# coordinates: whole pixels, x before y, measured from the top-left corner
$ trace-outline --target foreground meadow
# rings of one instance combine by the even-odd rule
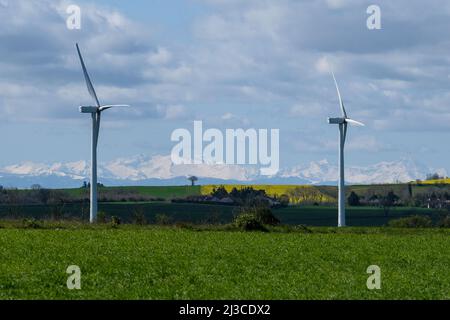
[[[30,230],[11,227],[0,229],[0,299],[450,299],[450,233],[449,229],[406,230],[386,228],[349,228],[342,230],[331,228],[317,228],[293,230],[273,230],[269,232],[244,232],[207,229],[199,230],[171,227],[148,227],[122,226],[116,227],[62,226],[55,228]],[[376,264],[382,269],[382,289],[373,291],[366,289],[367,267]],[[68,290],[66,268],[70,265],[77,265],[81,268],[82,290]]]

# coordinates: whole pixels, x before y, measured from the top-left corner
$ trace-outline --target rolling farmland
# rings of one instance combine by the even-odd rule
[[[273,209],[273,213],[283,225],[269,228],[264,232],[243,232],[230,224],[239,211],[239,207],[230,205],[172,202],[171,200],[211,193],[213,186],[190,187],[146,187],[100,188],[100,194],[139,195],[155,199],[151,201],[131,201],[99,202],[99,209],[110,222],[113,215],[126,224],[103,223],[91,225],[81,221],[88,221],[89,206],[87,201],[61,204],[38,204],[0,205],[0,242],[9,244],[0,248],[0,299],[306,299],[449,299],[450,281],[447,270],[450,260],[449,228],[409,229],[397,229],[385,226],[389,220],[413,215],[428,216],[435,220],[442,214],[439,210],[409,207],[392,207],[387,217],[382,208],[366,206],[347,208],[348,229],[336,229],[337,211],[334,203],[319,206],[298,204]],[[285,194],[297,189],[329,201],[336,191],[335,187],[252,186],[273,195]],[[373,264],[379,265],[383,273],[383,290],[368,291],[366,267]],[[66,287],[66,267],[75,264],[82,269],[82,290],[69,291]],[[81,199],[86,197],[87,189],[59,190]],[[361,193],[386,186],[354,186],[349,188]],[[128,224],[141,213],[149,225]],[[399,193],[409,189],[406,185],[388,186]],[[413,186],[413,192],[423,192],[425,186]],[[31,192],[18,189],[19,193]],[[161,215],[166,223],[160,222]]]
[[[151,196],[157,198],[171,199],[174,198],[183,198],[192,195],[200,195],[202,186],[138,186],[132,187],[102,187],[98,189],[100,194],[105,191],[134,193],[145,196]],[[85,195],[88,196],[89,189],[77,188],[75,189],[61,189],[61,191],[67,192],[73,196],[81,196]]]
[[[142,214],[149,223],[155,223],[157,216],[164,215],[174,222],[182,222],[200,224],[230,223],[239,210],[236,206],[228,205],[172,202],[171,200],[210,194],[213,189],[219,186],[208,185],[204,186],[145,187],[100,187],[99,192],[99,210],[109,218],[113,216],[118,217],[124,222],[132,222],[136,214]],[[293,225],[298,224],[317,226],[336,226],[336,186],[256,185],[249,186],[264,191],[271,196],[288,195],[291,203],[290,207],[273,209],[274,213],[282,222],[280,223]],[[15,219],[30,218],[40,219],[57,218],[65,218],[83,220],[88,219],[89,211],[89,190],[85,188],[57,190],[63,194],[77,200],[64,203],[53,203],[43,204],[26,202],[26,197],[23,203],[17,204],[0,204],[0,219],[11,218]],[[381,226],[386,224],[389,220],[417,214],[430,216],[435,220],[439,214],[438,210],[402,206],[390,208],[387,217],[382,207],[361,206],[347,208],[349,226]],[[347,194],[353,191],[359,194],[369,194],[391,190],[400,196],[405,198],[422,194],[426,194],[433,190],[448,191],[448,185],[438,185],[434,186],[398,184],[396,185],[363,185],[349,186]],[[244,185],[226,185],[227,192],[235,188],[247,187]],[[24,196],[33,190],[18,190],[14,192]],[[104,200],[112,195],[116,198],[114,202]],[[311,205],[319,202],[319,206]]]

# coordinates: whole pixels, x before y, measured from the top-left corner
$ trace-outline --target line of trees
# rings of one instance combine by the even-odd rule
[[[89,184],[85,183],[81,188],[82,192],[72,192],[67,190],[49,189],[41,187],[39,184],[33,184],[28,190],[20,190],[16,188],[4,188],[0,185],[0,204],[13,205],[32,205],[36,204],[53,206],[51,205],[64,205],[74,203],[89,203]],[[149,195],[143,194],[138,191],[127,188],[101,188],[99,192],[98,198],[100,202],[132,202],[155,201],[165,201],[166,199]],[[103,187],[103,184],[99,183],[99,187]]]
[[[352,191],[347,199],[348,205],[352,206],[371,205],[375,205],[383,208],[385,216],[388,216],[389,212],[391,208],[400,204],[400,197],[395,194],[394,191],[391,190],[383,194],[372,194],[369,198],[362,201],[360,196],[354,191]]]
[[[377,206],[382,207],[387,215],[392,207],[399,206],[403,206],[418,207],[436,209],[445,209],[450,210],[450,190],[437,187],[429,187],[413,194],[411,185],[409,184],[405,190],[400,190],[399,194],[391,190],[382,189],[378,192],[369,189],[361,195],[355,191],[351,191],[347,199],[348,206]]]
[[[265,206],[269,207],[278,206],[287,206],[289,203],[289,197],[286,195],[278,196],[270,196],[263,190],[254,189],[253,187],[248,187],[238,188],[234,187],[229,193],[224,186],[220,186],[212,190],[211,196],[218,199],[223,199],[228,198],[233,201],[234,204],[241,206]]]

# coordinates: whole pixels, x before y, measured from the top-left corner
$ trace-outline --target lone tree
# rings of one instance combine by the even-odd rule
[[[348,204],[351,206],[359,206],[360,204],[360,197],[353,191],[352,191],[348,198]]]
[[[191,186],[195,186],[195,182],[199,180],[198,179],[196,176],[191,176],[187,178],[189,179],[188,180],[191,182]]]

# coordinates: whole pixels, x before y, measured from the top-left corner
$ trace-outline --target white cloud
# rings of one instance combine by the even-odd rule
[[[220,119],[219,123],[216,123],[215,119],[214,118],[212,122],[217,124],[226,124],[226,125],[231,127],[232,126],[236,127],[241,126],[249,126],[250,122],[246,117],[241,116],[228,112],[227,112],[221,116]]]
[[[329,8],[334,9],[338,9],[356,5],[356,4],[361,3],[361,1],[355,0],[326,0],[326,2]],[[324,0],[320,0],[318,1],[322,1]]]
[[[187,114],[186,113],[186,109],[184,106],[180,105],[172,105],[164,106],[164,107],[159,105],[157,108],[158,112],[162,114],[164,119],[171,120],[185,118]]]
[[[163,47],[158,47],[157,51],[155,52],[150,53],[148,57],[148,62],[152,65],[163,65],[168,63],[172,59],[172,55],[168,49]]]
[[[329,73],[332,69],[330,65],[329,60],[326,56],[325,56],[318,59],[315,65],[317,70],[318,71],[322,73]]]
[[[80,42],[86,63],[101,101],[107,103],[125,103],[133,105],[129,116],[141,119],[150,118],[183,119],[195,105],[197,114],[216,123],[228,121],[227,125],[245,125],[246,121],[256,127],[279,126],[283,132],[306,128],[301,142],[287,143],[283,150],[289,157],[297,149],[315,152],[335,152],[335,140],[329,145],[333,130],[324,131],[325,117],[338,112],[336,92],[329,71],[330,66],[335,71],[349,116],[367,123],[366,140],[352,142],[356,146],[382,150],[377,144],[389,140],[387,135],[394,131],[413,130],[417,135],[424,131],[449,131],[450,113],[446,111],[449,104],[450,42],[445,32],[449,29],[450,4],[444,0],[436,0],[426,6],[420,0],[383,2],[383,25],[387,27],[381,32],[369,32],[365,25],[365,3],[357,0],[273,1],[249,0],[199,0],[194,3],[206,4],[208,8],[195,16],[193,25],[183,26],[190,39],[182,41],[169,33],[154,35],[164,29],[155,29],[149,21],[145,26],[118,10],[82,2],[83,17],[82,30],[72,33],[65,28],[65,7],[70,1],[26,0],[8,1],[6,6],[0,6],[0,115],[0,121],[39,121],[56,118],[70,120],[80,118],[76,106],[93,102],[86,90],[74,47],[74,42]],[[108,119],[123,121],[112,112]],[[369,136],[377,136],[377,140],[369,140]]]
[[[377,140],[375,136],[362,135],[358,134],[361,132],[351,132],[353,128],[349,128],[348,136],[349,136],[348,142],[346,148],[351,151],[357,151],[378,152],[387,150],[391,149],[389,145],[384,145]]]
[[[232,114],[230,113],[225,113],[222,117],[221,116],[222,120],[230,120],[236,117]]]
[[[288,115],[291,117],[301,118],[302,117],[308,117],[308,118],[316,116],[324,116],[325,114],[325,109],[319,104],[296,104],[290,108],[289,111]]]

